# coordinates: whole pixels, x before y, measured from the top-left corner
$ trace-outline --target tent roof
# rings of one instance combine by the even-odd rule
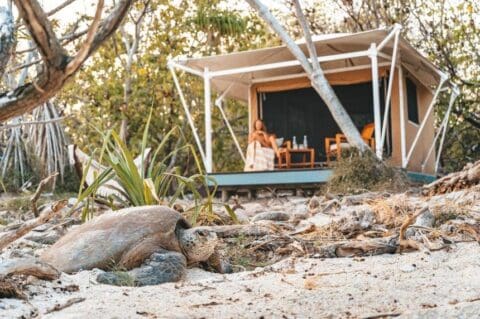
[[[212,72],[290,61],[295,62],[285,67],[277,68],[266,68],[258,71],[246,69],[239,73],[224,75],[215,75],[212,79],[212,85],[220,94],[230,87],[226,96],[246,101],[248,97],[249,86],[253,83],[281,76],[304,74],[304,70],[298,63],[294,65],[297,61],[286,46],[274,47],[199,58],[179,59],[174,62],[202,72],[207,68]],[[379,29],[357,33],[328,34],[312,37],[319,57],[368,50],[372,43],[380,44],[389,34],[392,29]],[[419,52],[415,49],[404,39],[400,36],[399,51],[402,65],[420,82],[429,87],[437,86],[441,79],[442,72],[437,68]],[[334,69],[356,66],[369,66],[371,62],[368,56],[357,57],[331,61],[321,63],[322,69],[326,71]],[[392,38],[380,52],[392,56],[394,42]],[[298,43],[303,51],[308,55],[304,41]],[[378,63],[388,62],[388,60],[379,56]]]

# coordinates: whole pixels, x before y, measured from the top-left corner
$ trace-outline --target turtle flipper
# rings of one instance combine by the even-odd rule
[[[97,276],[97,282],[114,285],[133,285],[137,286],[154,285],[169,282],[174,282],[180,280],[185,273],[187,263],[184,255],[177,252],[167,251],[160,251],[152,254],[149,259],[145,260],[141,266],[125,272],[106,272],[102,273]]]

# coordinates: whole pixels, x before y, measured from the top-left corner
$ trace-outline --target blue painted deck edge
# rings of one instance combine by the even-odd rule
[[[253,172],[231,173],[221,173],[209,174],[209,177],[214,177],[219,187],[232,186],[257,186],[280,185],[320,184],[327,182],[332,173],[331,170],[324,169],[322,170],[305,170],[275,171]],[[209,186],[213,186],[211,182]]]
[[[293,185],[304,185],[321,184],[326,183],[332,174],[332,169],[313,169],[309,170],[283,170],[273,171],[251,172],[216,173],[214,173],[207,176],[214,178],[218,187],[230,187],[253,186]],[[435,176],[416,172],[407,172],[408,177],[414,182],[421,183],[429,183],[435,180]],[[213,181],[208,181],[209,186],[214,186]]]

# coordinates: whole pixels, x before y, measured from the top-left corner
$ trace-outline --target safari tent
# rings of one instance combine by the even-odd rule
[[[274,47],[214,56],[187,59],[175,58],[169,62],[169,67],[207,171],[216,177],[220,185],[236,185],[321,183],[329,177],[330,169],[323,164],[326,158],[325,139],[341,132],[323,101],[313,88],[305,72],[286,46]],[[449,82],[447,75],[439,69],[400,36],[401,26],[397,25],[387,29],[381,29],[351,34],[339,34],[319,35],[313,38],[321,67],[353,122],[360,131],[367,123],[373,123],[374,150],[378,157],[386,159],[392,164],[405,169],[416,177],[434,176],[438,168],[450,111],[457,94],[457,88]],[[301,140],[307,134],[309,147],[315,150],[313,167],[302,169],[277,169],[273,171],[249,173],[237,172],[213,172],[211,111],[214,106],[218,107],[243,159],[245,150],[241,148],[222,107],[225,97],[243,101],[249,115],[249,132],[256,118],[262,119],[269,130],[286,139],[294,137]],[[204,83],[205,136],[201,138],[190,115],[189,108],[178,79],[183,71],[202,78]],[[450,104],[445,116],[439,123],[435,124],[434,111],[440,92],[451,92]],[[306,52],[305,44],[300,42],[300,47]],[[216,99],[212,101],[214,92]]]

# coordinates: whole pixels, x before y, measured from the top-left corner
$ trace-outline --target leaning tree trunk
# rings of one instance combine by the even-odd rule
[[[305,17],[302,12],[298,0],[294,0],[296,8],[296,13],[304,32],[307,47],[309,51],[311,63],[307,58],[300,47],[299,47],[268,9],[260,0],[246,0],[259,14],[263,19],[275,32],[280,37],[287,47],[300,63],[311,80],[312,86],[317,92],[326,104],[334,119],[346,137],[350,144],[357,148],[362,152],[370,150],[362,138],[358,130],[336,95],[333,89],[326,78],[319,64],[315,49]]]

